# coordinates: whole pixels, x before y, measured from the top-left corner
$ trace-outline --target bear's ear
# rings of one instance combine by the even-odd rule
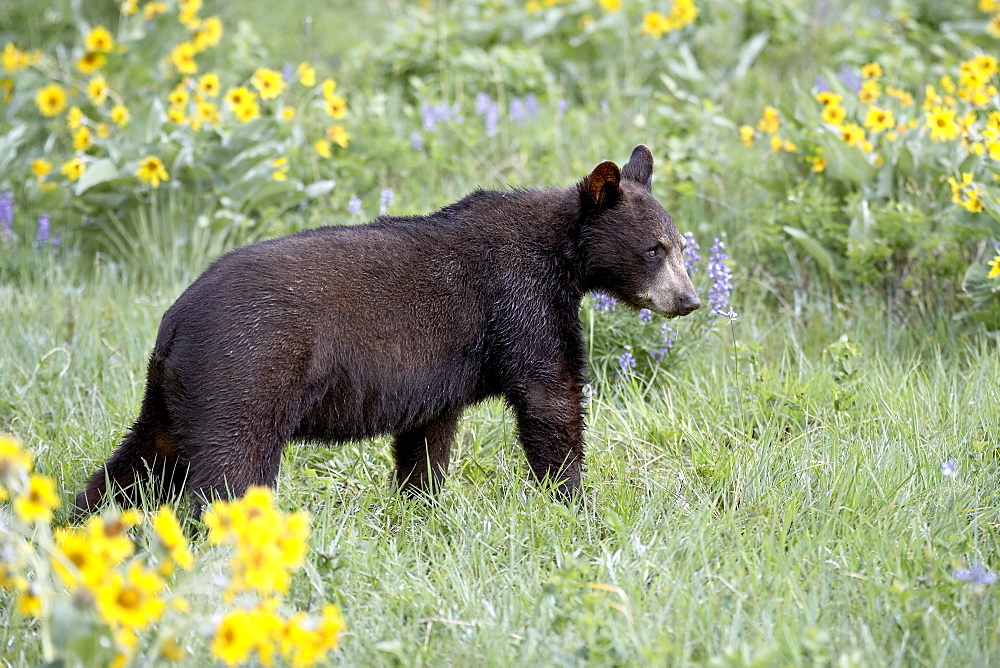
[[[614,205],[620,196],[620,185],[621,173],[618,166],[613,161],[604,161],[598,165],[588,177],[584,180],[583,187],[592,202],[600,209],[607,208]]]
[[[628,162],[623,168],[621,173],[623,178],[636,182],[651,190],[651,186],[653,169],[653,157],[649,148],[645,144],[640,144],[634,149]]]

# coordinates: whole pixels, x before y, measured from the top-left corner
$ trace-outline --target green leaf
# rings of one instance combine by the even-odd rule
[[[839,278],[839,273],[832,255],[816,240],[800,229],[787,226],[783,226],[783,230],[799,244],[816,262],[828,275],[831,279],[836,280]]]
[[[88,167],[86,171],[76,184],[75,191],[75,195],[80,195],[90,189],[97,185],[120,178],[122,175],[111,160],[103,159],[95,162]]]
[[[324,180],[315,182],[310,184],[304,188],[304,196],[307,198],[315,198],[326,194],[332,191],[336,185],[336,181],[331,179],[332,180]]]
[[[823,148],[823,155],[827,162],[827,171],[831,176],[858,184],[868,184],[874,179],[877,169],[868,162],[861,151],[857,148],[846,144],[838,137],[826,134],[816,136],[817,143]]]
[[[962,289],[971,296],[976,297],[982,297],[995,292],[1000,288],[1000,283],[994,278],[987,278],[990,271],[990,267],[984,263],[974,263],[968,267],[962,282]]]

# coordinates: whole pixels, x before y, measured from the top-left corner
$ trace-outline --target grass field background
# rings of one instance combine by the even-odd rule
[[[138,205],[137,213],[91,246],[87,223],[53,210],[54,227],[64,222],[62,245],[55,252],[32,244],[33,225],[0,255],[0,429],[18,436],[67,503],[132,422],[142,396],[145,366],[162,313],[211,259],[233,245],[307,226],[356,222],[374,216],[383,187],[395,191],[390,213],[423,213],[439,208],[476,187],[546,187],[572,184],[605,157],[623,162],[636,142],[651,145],[658,160],[654,189],[684,231],[693,230],[706,256],[713,237],[727,241],[736,320],[704,313],[670,323],[678,332],[672,350],[656,364],[662,322],[643,323],[633,311],[582,308],[591,368],[583,506],[567,508],[530,480],[510,413],[497,401],[469,410],[460,423],[450,477],[438,503],[403,500],[390,489],[391,451],[387,438],[329,447],[288,445],[274,498],[283,510],[307,509],[312,527],[307,556],[281,605],[314,612],[326,601],[340,606],[347,630],[331,660],[349,665],[698,665],[743,666],[996,665],[1000,660],[998,585],[966,577],[964,569],[992,573],[1000,563],[1000,370],[996,335],[973,318],[955,318],[969,305],[960,270],[939,281],[927,272],[916,289],[889,270],[870,283],[825,273],[822,256],[780,231],[797,220],[812,220],[815,239],[837,220],[846,225],[858,203],[842,184],[819,185],[818,176],[741,146],[737,127],[756,120],[763,105],[784,101],[790,111],[813,73],[831,70],[824,47],[866,63],[884,38],[883,30],[932,11],[919,1],[850,5],[839,22],[826,2],[788,2],[699,4],[694,51],[725,47],[754,20],[765,22],[770,41],[743,76],[699,97],[658,78],[635,29],[607,62],[595,60],[575,84],[568,68],[553,72],[538,120],[522,125],[503,119],[497,139],[483,144],[463,62],[478,53],[463,43],[491,3],[424,4],[431,18],[416,26],[411,3],[289,3],[280,12],[262,1],[210,7],[234,34],[245,21],[251,51],[280,63],[310,60],[335,73],[349,100],[351,142],[325,177],[337,182],[326,197],[228,228],[193,223],[207,208],[201,193],[164,186]],[[211,635],[225,609],[200,601],[198,590],[220,576],[207,566],[182,573],[173,586],[187,595],[201,626],[178,632],[185,665],[212,662]],[[19,612],[6,592],[0,604],[0,640],[6,665],[35,665],[47,660],[41,639],[52,628]],[[388,48],[435,25],[449,34],[438,42],[441,68],[410,84],[395,77]],[[467,102],[465,124],[424,136],[422,153],[408,150],[423,99]],[[177,509],[197,560],[214,558],[202,526],[182,503]],[[903,62],[920,38],[899,27],[884,62]],[[949,242],[980,264],[992,254],[988,235]],[[527,30],[547,14],[526,12],[520,3],[497,3]],[[141,640],[128,664],[168,662]],[[46,30],[26,20],[2,31],[29,41]],[[623,375],[619,360],[627,344],[640,359],[635,375]],[[698,98],[676,121],[667,117],[685,93]],[[937,217],[949,198],[934,195],[922,204]],[[350,195],[363,198],[363,217],[346,212]],[[0,181],[23,201],[28,186]],[[10,512],[5,510],[2,540],[11,543]],[[704,298],[710,283],[703,269],[695,278]],[[32,222],[42,203],[17,210]],[[572,101],[564,117],[556,109],[563,95]],[[55,525],[67,522],[65,507],[56,510]],[[413,62],[403,51],[396,70]]]

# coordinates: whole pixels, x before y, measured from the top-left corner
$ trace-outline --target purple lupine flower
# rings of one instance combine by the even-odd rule
[[[500,113],[499,103],[491,101],[489,106],[484,114],[484,122],[487,136],[491,138],[497,136]]]
[[[352,195],[349,199],[347,207],[348,211],[351,215],[362,215],[362,200],[358,197],[356,195]]]
[[[475,98],[474,109],[478,115],[484,115],[488,109],[492,102],[490,96],[483,92],[478,92]]]
[[[950,458],[941,463],[941,474],[945,477],[955,478],[957,474],[957,460],[954,458]]]
[[[593,295],[593,306],[594,310],[598,310],[615,311],[617,303],[616,299],[604,292],[595,292]]]
[[[996,239],[991,239],[994,249],[996,254],[1000,254],[1000,242]]]
[[[510,102],[508,115],[510,120],[515,123],[522,123],[525,119],[525,108],[523,100],[521,98],[515,97]]]
[[[714,283],[709,291],[710,310],[715,313],[726,311],[729,303],[729,297],[733,288],[731,280],[732,276],[727,264],[728,255],[726,254],[724,242],[715,237],[714,243],[710,250],[712,254],[709,259],[707,273]]]
[[[385,215],[392,203],[394,198],[394,194],[391,188],[385,186],[380,193],[380,202],[379,209],[380,215]]]
[[[291,63],[285,63],[282,68],[282,77],[285,82],[288,83],[292,82],[296,77],[296,71],[294,67]]]
[[[996,580],[996,575],[985,568],[978,562],[973,562],[971,569],[961,568],[954,568],[951,576],[958,580],[980,585],[988,585],[993,584]]]
[[[688,231],[683,235],[687,242],[683,252],[683,259],[686,270],[689,276],[693,276],[697,272],[697,267],[695,263],[700,262],[702,259],[698,253],[700,246],[696,241],[692,232]]]
[[[603,98],[600,102],[600,106],[601,110],[603,113],[607,113],[609,110],[609,104],[607,100]]]
[[[50,233],[50,218],[48,214],[43,214],[37,219],[36,245],[41,246],[45,245],[49,241]]]
[[[860,90],[861,84],[861,76],[855,69],[845,65],[841,69],[838,73],[838,77],[844,85],[848,87],[852,92],[856,93]]]
[[[560,98],[557,102],[557,117],[561,119],[565,115],[569,108],[569,102],[564,98]]]
[[[651,322],[653,318],[653,314],[651,310],[647,308],[639,309],[638,316],[642,322],[647,323]]]
[[[535,94],[529,92],[524,98],[524,103],[525,109],[528,119],[533,119],[537,117],[539,109],[539,102]]]
[[[423,137],[421,133],[417,131],[413,131],[410,135],[410,142],[413,149],[418,152],[423,152],[424,148]]]
[[[664,322],[661,329],[663,345],[655,354],[655,358],[658,364],[668,352],[674,347],[674,343],[677,333],[669,323],[670,322]]]
[[[434,130],[437,122],[437,112],[434,106],[429,103],[424,102],[421,107],[421,120],[424,131],[430,131]]]
[[[824,76],[820,74],[815,77],[814,82],[814,87],[817,92],[822,92],[829,91],[829,84],[827,80]]]
[[[464,116],[462,113],[462,107],[458,102],[454,102],[452,106],[450,112],[450,121],[457,124],[461,124],[464,123]]]
[[[634,370],[636,366],[636,361],[631,351],[631,346],[625,344],[624,348],[625,350],[619,359],[619,363],[621,370],[621,375],[626,376],[634,375]]]
[[[14,211],[13,205],[14,197],[12,192],[4,192],[0,194],[0,236],[7,238],[13,237]]]

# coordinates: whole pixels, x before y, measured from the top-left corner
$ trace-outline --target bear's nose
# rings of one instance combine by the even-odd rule
[[[701,304],[700,300],[697,294],[692,292],[682,295],[678,300],[676,306],[680,315],[686,315],[700,308]]]

